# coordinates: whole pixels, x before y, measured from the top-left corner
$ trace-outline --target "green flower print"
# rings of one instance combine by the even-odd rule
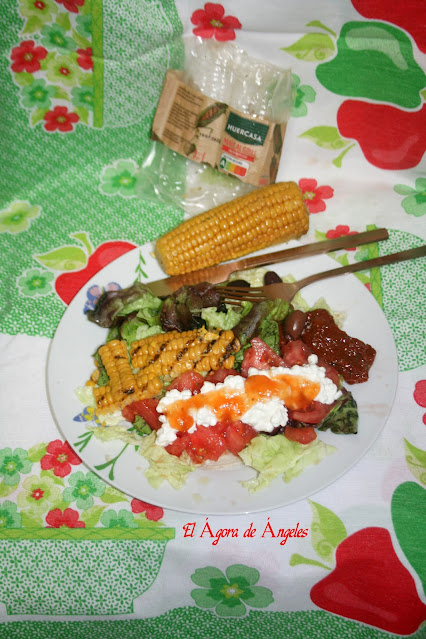
[[[426,178],[420,177],[416,179],[415,188],[406,185],[400,184],[395,185],[394,190],[398,194],[407,196],[402,200],[401,204],[407,214],[419,217],[426,214]]]
[[[52,0],[19,0],[19,5],[18,11],[22,17],[28,18],[28,21],[32,23],[36,30],[43,24],[52,20],[52,14],[57,12],[57,4]],[[30,25],[30,29],[31,33],[33,30]]]
[[[56,95],[56,88],[50,85],[47,85],[43,79],[33,80],[31,85],[27,86],[22,89],[22,104],[24,107],[31,108],[36,107],[40,109],[49,109],[51,105],[51,99]]]
[[[93,110],[93,102],[94,96],[92,87],[74,87],[71,92],[72,98],[72,103],[77,107],[85,107],[88,109]]]
[[[105,527],[110,528],[114,528],[118,527],[125,528],[137,528],[138,526],[134,519],[133,513],[132,512],[122,509],[117,512],[110,510],[103,513],[100,519],[100,521]]]
[[[76,29],[78,33],[83,37],[90,40],[92,36],[92,18],[90,14],[85,16],[79,15],[76,18],[77,27]]]
[[[27,459],[27,453],[24,449],[18,448],[12,451],[11,448],[6,448],[0,451],[0,476],[3,476],[3,481],[7,486],[12,486],[16,484],[20,481],[20,473],[27,474],[31,471],[32,462]]]
[[[53,84],[62,83],[66,86],[74,86],[80,83],[81,75],[77,62],[69,55],[67,56],[56,56],[49,60],[47,64],[47,77]]]
[[[21,527],[21,515],[17,511],[17,505],[8,500],[6,500],[0,504],[0,528],[17,528]]]
[[[49,50],[54,49],[58,50],[59,53],[67,55],[66,54],[76,49],[76,44],[72,38],[68,37],[64,28],[57,24],[52,25],[45,25],[41,30],[41,44]]]
[[[22,232],[28,229],[30,225],[30,220],[36,218],[40,213],[41,207],[37,205],[31,205],[30,203],[23,201],[14,201],[9,208],[0,212],[0,233],[7,232],[14,234]]]
[[[82,510],[86,510],[94,505],[94,497],[99,497],[103,495],[106,487],[104,483],[92,472],[84,473],[79,471],[69,477],[69,481],[70,487],[66,488],[63,494],[63,500],[68,503],[76,501],[76,507]]]
[[[315,90],[311,87],[307,85],[300,85],[300,78],[296,74],[292,74],[294,95],[294,104],[292,110],[292,116],[297,117],[305,116],[308,111],[306,103],[311,103],[315,101],[316,94]]]
[[[196,570],[191,576],[191,580],[197,585],[202,587],[191,591],[191,596],[199,607],[206,608],[215,608],[216,614],[222,617],[240,617],[246,614],[246,605],[256,608],[265,608],[273,602],[272,592],[268,588],[253,585],[259,580],[260,574],[256,569],[240,564],[230,565],[226,570],[226,577],[219,569],[210,566]]]
[[[20,508],[28,508],[33,514],[41,514],[55,507],[61,500],[61,490],[50,477],[45,477],[41,478],[33,475],[26,478],[22,484],[23,490],[17,496],[17,503]]]
[[[100,191],[107,195],[120,195],[124,197],[134,197],[136,194],[136,178],[135,173],[137,169],[137,164],[132,160],[118,160],[111,166],[105,167],[101,175],[101,180]]]
[[[55,277],[52,273],[38,269],[32,269],[25,272],[18,280],[18,286],[22,295],[27,297],[42,296],[48,295],[52,291],[52,287],[50,283]]]

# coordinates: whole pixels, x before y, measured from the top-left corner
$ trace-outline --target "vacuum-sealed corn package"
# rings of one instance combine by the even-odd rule
[[[292,103],[291,71],[251,57],[243,50],[232,44],[190,37],[185,39],[185,61],[183,69],[168,69],[152,126],[153,141],[149,152],[142,165],[139,178],[139,196],[148,197],[153,193],[166,203],[178,205],[189,214],[196,214],[255,189],[275,182]]]

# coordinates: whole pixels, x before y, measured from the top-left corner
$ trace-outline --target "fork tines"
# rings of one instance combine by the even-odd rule
[[[218,287],[219,292],[220,296],[223,301],[230,300],[257,302],[262,301],[265,297],[264,293],[262,288],[256,287],[234,287],[229,285],[222,287]]]

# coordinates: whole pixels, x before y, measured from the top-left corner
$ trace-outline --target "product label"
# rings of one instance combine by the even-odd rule
[[[269,129],[268,125],[242,117],[231,111],[226,124],[225,131],[233,138],[241,142],[250,144],[263,146]]]
[[[228,173],[247,183],[257,186],[270,184],[275,182],[284,138],[286,125],[273,123],[253,118],[239,112],[222,102],[215,101],[182,82],[182,71],[168,70],[155,116],[152,129],[153,137],[180,154],[200,163],[206,163],[222,172]]]

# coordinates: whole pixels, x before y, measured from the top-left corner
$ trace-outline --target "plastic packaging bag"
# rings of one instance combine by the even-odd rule
[[[281,145],[272,159],[275,163],[274,170],[276,175],[286,124],[290,116],[292,101],[291,72],[251,57],[243,50],[230,43],[220,43],[213,40],[203,40],[191,36],[185,39],[185,63],[181,79],[189,87],[219,103],[223,103],[254,120],[266,121],[280,125],[278,135]],[[138,196],[143,199],[155,198],[184,209],[187,215],[194,215],[244,194],[256,187],[203,162],[197,162],[169,148],[161,142],[153,140],[148,154],[142,164],[138,178]]]

